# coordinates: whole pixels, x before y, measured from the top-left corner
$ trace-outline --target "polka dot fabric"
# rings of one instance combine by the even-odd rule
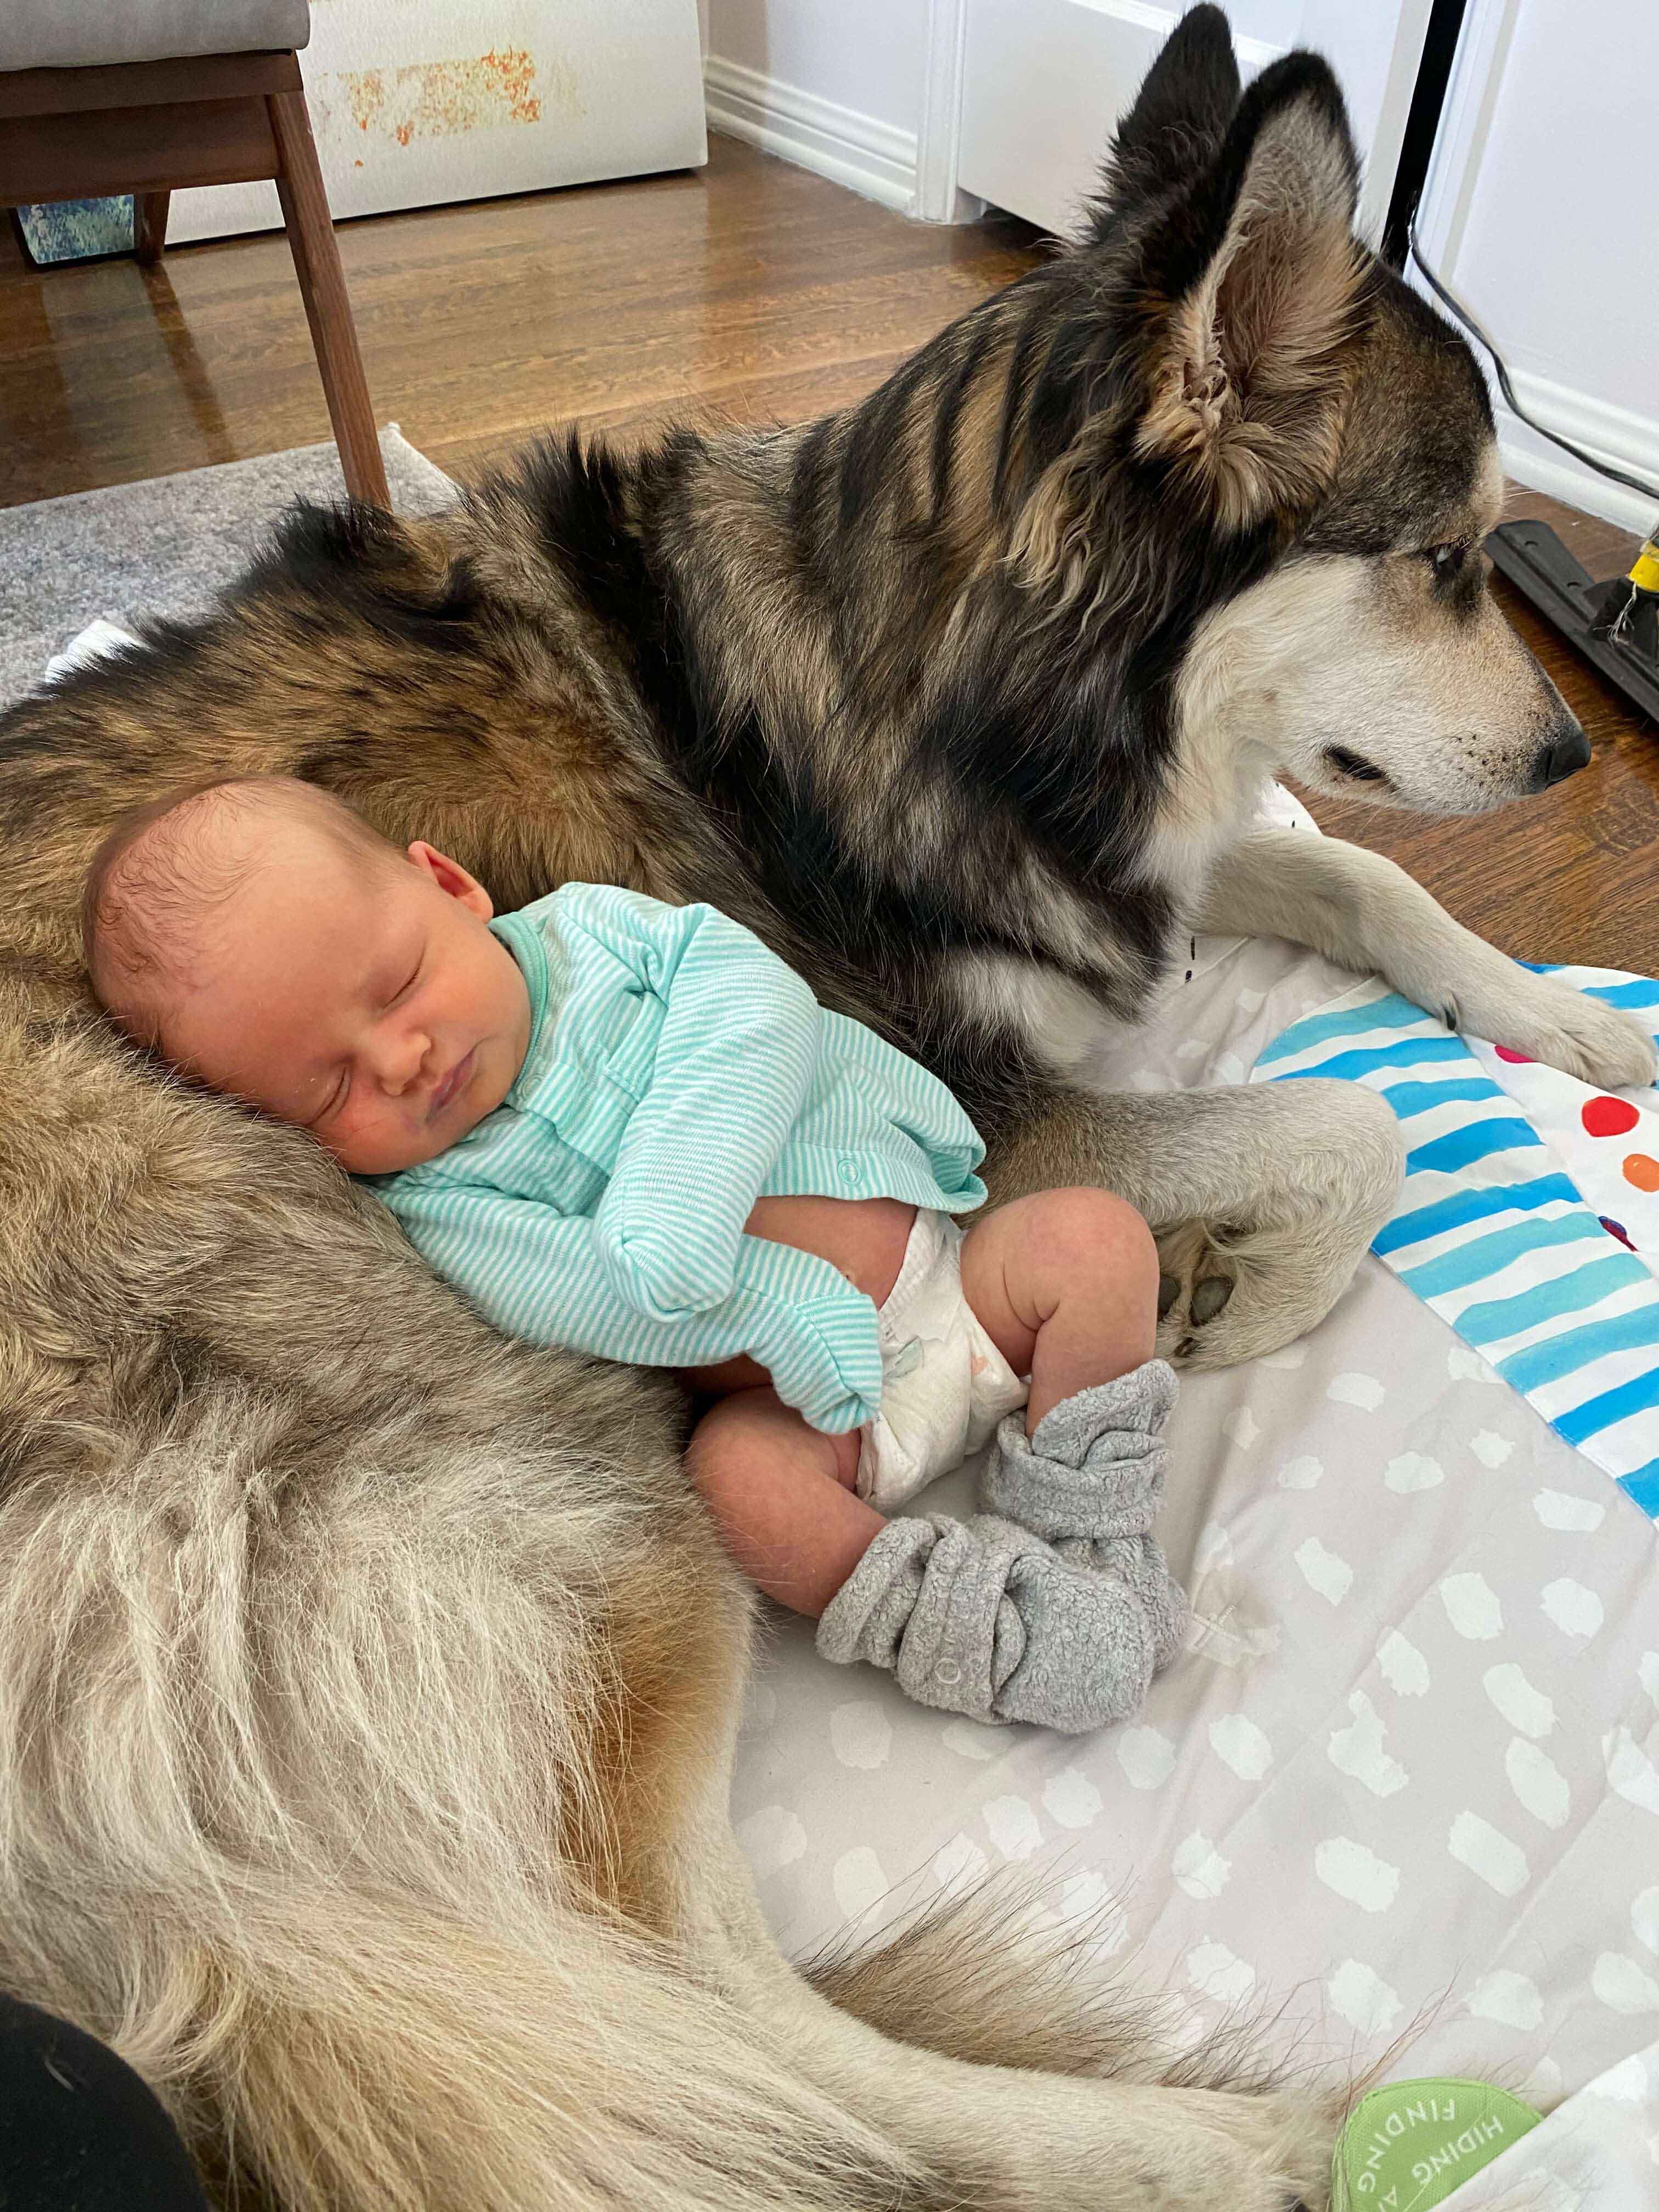
[[[1033,1886],[1033,1913],[1063,1923],[1097,1966],[1166,1992],[1169,2040],[1193,2043],[1244,2011],[1270,2051],[1405,2077],[1440,2073],[1501,2078],[1541,2110],[1612,2074],[1659,2038],[1659,1620],[1653,1523],[1382,1261],[1369,1258],[1340,1306],[1310,1337],[1247,1368],[1187,1378],[1171,1425],[1168,1486],[1157,1532],[1206,1621],[1131,1723],[1085,1739],[979,1726],[908,1705],[884,1678],[823,1667],[805,1625],[777,1617],[752,1692],[732,1791],[764,1908],[787,1947],[805,1954],[853,1919],[867,1931],[942,1893],[1012,1868]],[[1285,945],[1200,939],[1155,1024],[1117,1058],[1113,1083],[1151,1091],[1243,1079],[1276,1036],[1352,990],[1353,978]],[[1642,1243],[1647,1198],[1584,1197]],[[971,1510],[971,1469],[929,1492],[927,1510]]]
[[[1376,981],[1364,981],[1289,1027],[1259,1055],[1253,1080],[1344,1078],[1375,1089],[1398,1115],[1408,1148],[1401,1197],[1373,1249],[1557,1429],[1651,1516],[1659,1518],[1659,1097],[1607,1095],[1512,1050],[1449,1034],[1442,1022]],[[1565,981],[1651,1024],[1659,1013],[1659,982],[1600,971],[1555,970]]]
[[[1560,1071],[1476,1042],[1471,1048],[1562,1159],[1588,1202],[1598,1207],[1635,1249],[1646,1250],[1659,1272],[1659,1098],[1651,1091],[1621,1096],[1595,1091]],[[1558,965],[1540,969],[1596,998],[1623,1008],[1659,1036],[1659,981],[1602,969]]]

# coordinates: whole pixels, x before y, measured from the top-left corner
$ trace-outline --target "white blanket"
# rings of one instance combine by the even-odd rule
[[[1557,2107],[1535,2129],[1445,2200],[1459,2212],[1651,2212],[1659,2201],[1659,2042],[1618,2063]]]
[[[1098,1915],[1089,1938],[1100,1959],[1169,1992],[1176,2031],[1196,2038],[1238,2007],[1256,2008],[1268,2047],[1366,2068],[1386,2058],[1385,2079],[1444,2073],[1496,2080],[1544,2110],[1641,2051],[1659,2033],[1659,1601],[1654,1522],[1382,1262],[1368,1256],[1351,1291],[1310,1338],[1246,1369],[1188,1378],[1171,1426],[1169,1487],[1158,1532],[1201,1613],[1266,1617],[1273,1648],[1254,1658],[1212,1638],[1160,1676],[1139,1720],[1088,1740],[975,1726],[910,1705],[884,1676],[822,1664],[807,1625],[779,1618],[754,1686],[733,1787],[733,1812],[774,1925],[792,1951],[808,1952],[851,1917],[871,1928],[934,1892],[1012,1862],[1042,1882],[1055,1912]],[[1241,1081],[1288,1025],[1353,991],[1353,977],[1278,942],[1200,940],[1157,1018],[1125,1047],[1113,1080],[1151,1091]],[[929,1506],[968,1510],[971,1469],[929,1492]],[[1659,2204],[1659,2163],[1638,2184]]]

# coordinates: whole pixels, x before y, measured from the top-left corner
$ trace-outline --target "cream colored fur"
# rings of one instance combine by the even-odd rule
[[[1158,2053],[1155,2007],[1127,1997],[1103,2020],[1004,1915],[915,1931],[890,1958],[842,1966],[835,2005],[787,1966],[763,1925],[726,1812],[750,1604],[679,1467],[678,1400],[661,1379],[498,1339],[437,1282],[306,1138],[154,1078],[64,990],[0,969],[0,1982],[110,2039],[155,2087],[185,2131],[216,2200],[346,2212],[866,2212],[876,2206],[1014,2212],[1281,2212],[1296,2194],[1316,2204],[1334,2113],[1328,2096],[1205,2086],[1227,2073]]]

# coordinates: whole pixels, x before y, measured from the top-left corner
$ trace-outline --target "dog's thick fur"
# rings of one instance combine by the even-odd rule
[[[684,1416],[665,1381],[499,1340],[436,1281],[306,1139],[163,1078],[114,1041],[88,1006],[74,924],[82,870],[112,817],[171,783],[218,771],[298,773],[342,791],[394,838],[431,837],[512,907],[573,876],[723,906],[805,969],[823,1000],[873,1021],[943,1071],[986,1123],[999,1189],[1104,1179],[1154,1220],[1176,1290],[1166,1340],[1212,1363],[1282,1341],[1326,1310],[1389,1202],[1399,1164],[1392,1118],[1363,1091],[1314,1084],[1163,1100],[1095,1096],[1090,1066],[1199,926],[1297,936],[1504,1041],[1611,1084],[1648,1074],[1647,1043],[1621,1018],[1510,966],[1374,858],[1247,828],[1273,769],[1423,805],[1490,805],[1558,773],[1574,726],[1485,598],[1474,555],[1498,484],[1483,386],[1462,344],[1351,239],[1355,160],[1329,72],[1292,55],[1240,95],[1224,19],[1205,8],[1183,21],[1121,130],[1089,242],[963,317],[860,406],[798,431],[664,439],[630,458],[573,441],[540,452],[435,522],[302,514],[218,612],[24,703],[0,725],[5,936],[0,996],[0,1978],[114,2040],[164,2094],[221,2199],[428,2212],[874,2207],[1267,2209],[1322,2196],[1329,2104],[1169,2071],[1130,2008],[1103,2021],[1004,1957],[976,1982],[957,1928],[927,1927],[814,1994],[765,1937],[724,1810],[749,1602],[678,1468]]]

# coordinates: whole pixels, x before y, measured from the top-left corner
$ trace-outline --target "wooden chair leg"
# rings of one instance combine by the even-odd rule
[[[135,198],[134,222],[136,257],[141,264],[155,264],[163,254],[170,196],[170,190],[137,194]]]
[[[279,167],[276,181],[348,490],[353,497],[389,509],[390,501],[362,358],[303,93],[295,91],[266,95]]]

